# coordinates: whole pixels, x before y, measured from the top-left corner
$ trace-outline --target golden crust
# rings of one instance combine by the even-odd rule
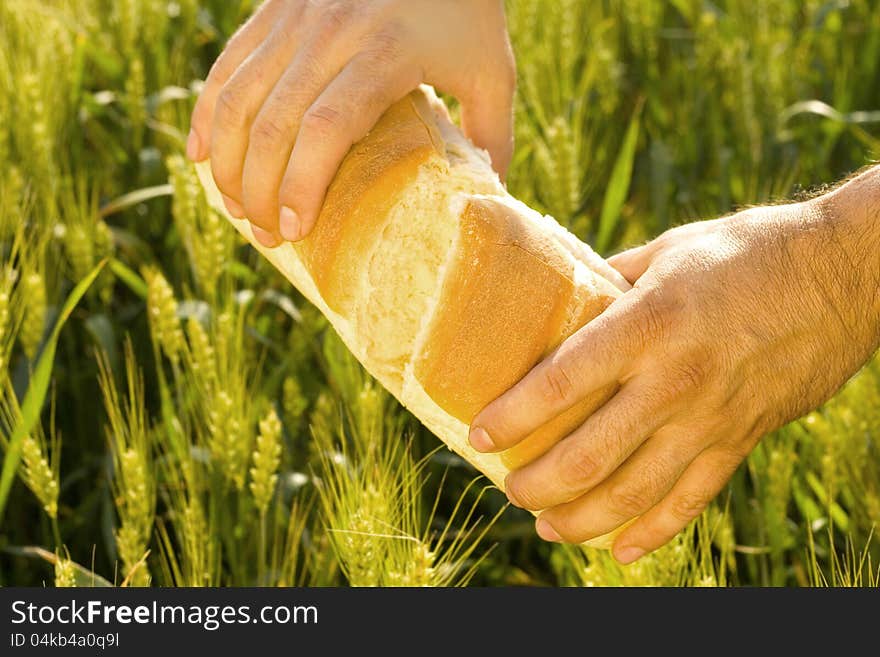
[[[435,314],[422,350],[414,364],[414,376],[437,404],[462,422],[469,423],[478,411],[523,376],[545,353],[558,333],[574,291],[572,264],[546,235],[515,211],[502,203],[485,198],[469,199],[461,215],[459,241],[446,273]]]
[[[352,147],[331,185],[316,227],[301,243],[266,249],[255,240],[248,222],[232,219],[226,212],[206,162],[197,167],[212,206],[225,217],[331,320],[332,324],[365,367],[387,387],[455,451],[470,461],[502,488],[507,471],[534,459],[582,422],[613,393],[613,389],[600,390],[534,432],[516,447],[501,454],[478,454],[467,444],[467,425],[483,407],[514,384],[564,339],[604,310],[621,292],[602,276],[596,262],[565,245],[553,230],[504,193],[488,168],[462,166],[462,152],[470,148],[450,124],[434,115],[443,105],[429,90],[413,93],[390,108],[369,135]],[[391,230],[391,215],[401,210],[401,192],[420,193],[419,173],[432,173],[424,193],[436,192],[436,186],[448,185],[436,203],[414,220],[428,217],[449,226],[449,235],[458,234],[450,249],[448,243],[417,231],[416,247],[438,255],[429,265],[426,279],[436,266],[436,284],[420,286],[428,308],[408,313],[417,336],[408,364],[387,349],[374,349],[377,342],[399,339],[405,331],[388,331],[388,323],[363,321],[371,313],[394,313],[411,301],[391,299],[385,309],[375,296],[385,284],[407,289],[413,283],[403,274],[398,280],[392,269],[371,276],[371,256],[387,254],[393,264],[404,262],[394,253],[413,249],[412,243],[401,245],[412,233]],[[463,193],[466,203],[462,214],[446,204],[452,194]],[[461,179],[453,191],[443,174],[454,170]],[[590,541],[592,545],[608,547],[609,536]],[[468,196],[480,192],[496,196]]]
[[[344,316],[349,316],[353,299],[357,294],[364,263],[382,237],[382,228],[398,196],[415,178],[421,165],[434,156],[443,154],[443,148],[434,120],[415,100],[415,95],[409,95],[391,107],[367,136],[354,145],[345,158],[328,190],[322,210],[314,228],[307,238],[294,245],[329,307]]]
[[[414,373],[428,395],[443,409],[468,424],[479,410],[517,382],[563,340],[601,313],[619,294],[605,281],[588,280],[579,286],[574,283],[572,262],[566,258],[560,246],[508,205],[486,198],[470,198],[461,216],[461,230],[457,250],[447,272],[435,315],[422,352],[416,357]],[[502,461],[511,469],[533,460],[578,426],[614,393],[614,388],[600,390],[532,433],[514,448],[502,454]]]
[[[575,405],[537,429],[514,447],[507,450],[501,454],[503,463],[510,469],[515,469],[533,460],[548,451],[553,445],[578,427],[616,392],[618,388],[616,384],[592,392]],[[572,319],[548,350],[551,350],[604,311],[619,294],[618,290],[602,278],[597,276],[590,282],[591,286],[578,289],[578,305],[572,314]]]

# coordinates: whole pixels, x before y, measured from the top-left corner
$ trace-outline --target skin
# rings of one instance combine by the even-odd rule
[[[751,209],[728,217],[681,226],[609,261],[635,286],[472,420],[470,441],[483,452],[505,450],[594,390],[616,383],[620,390],[580,426],[535,461],[510,473],[504,486],[512,503],[540,513],[535,529],[545,540],[580,542],[625,526],[612,546],[615,558],[626,564],[665,544],[705,508],[764,434],[807,412],[829,398],[870,356],[880,344],[880,168],[871,169],[833,191],[806,202]],[[251,220],[256,237],[266,246],[304,238],[314,224],[330,181],[349,147],[365,135],[386,108],[424,81],[459,98],[466,135],[488,152],[502,177],[512,154],[511,111],[515,70],[500,0],[310,0],[268,0],[234,36],[213,67],[193,113],[186,153],[195,161],[210,157],[214,176],[231,214]]]
[[[675,227],[648,244],[617,255],[609,261],[635,286],[598,318],[573,335],[511,389],[480,412],[472,422],[471,443],[482,452],[513,447],[529,433],[598,388],[618,382],[620,391],[573,432],[536,460],[508,475],[505,488],[512,504],[540,513],[535,530],[547,541],[582,542],[629,524],[614,540],[613,555],[626,564],[667,543],[711,502],[762,436],[823,403],[865,363],[880,343],[880,167],[870,170],[831,193],[803,203],[749,209],[729,217]]]
[[[231,215],[250,219],[256,238],[267,247],[304,238],[310,231],[318,215],[329,183],[351,145],[364,136],[388,107],[424,82],[450,93],[460,101],[463,129],[473,142],[488,151],[496,169],[503,177],[512,155],[512,101],[515,85],[515,69],[501,0],[267,0],[232,38],[212,68],[193,111],[186,155],[196,162],[210,157],[214,177]]]

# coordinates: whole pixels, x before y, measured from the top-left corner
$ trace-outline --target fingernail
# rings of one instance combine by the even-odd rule
[[[188,135],[186,146],[186,156],[192,161],[197,161],[199,157],[201,148],[201,141],[196,130],[191,129]]]
[[[480,452],[489,452],[495,450],[495,445],[494,443],[486,431],[481,427],[473,427],[469,433],[469,441],[473,448]]]
[[[291,242],[300,240],[301,222],[295,211],[286,206],[282,206],[280,211],[279,220],[279,231],[284,239]]]
[[[644,556],[645,552],[643,549],[633,546],[628,546],[613,551],[615,558],[620,564],[629,564]]]
[[[225,195],[221,195],[225,206],[230,215],[236,218],[243,218],[245,214],[242,206],[237,202],[231,198]]]
[[[554,530],[550,523],[542,518],[538,518],[536,521],[536,531],[543,540],[553,542],[558,542],[562,541],[562,537]]]
[[[259,243],[268,248],[274,247],[278,245],[278,241],[274,235],[270,232],[265,230],[258,226],[252,224],[251,226],[254,236]]]

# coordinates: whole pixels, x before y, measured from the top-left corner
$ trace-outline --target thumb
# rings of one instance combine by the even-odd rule
[[[477,93],[461,100],[461,120],[464,133],[477,147],[484,149],[489,153],[493,167],[504,182],[512,156],[514,143],[513,130],[513,101],[515,82],[498,85],[497,91]]]
[[[681,225],[666,231],[649,242],[643,245],[629,249],[609,258],[607,262],[619,272],[632,284],[642,277],[654,261],[662,254],[666,252],[672,247],[687,240],[700,235],[711,229],[714,223],[710,221],[699,221]]]
[[[633,284],[643,275],[650,265],[657,252],[656,240],[647,244],[629,249],[607,259],[608,264],[612,266],[632,284]]]

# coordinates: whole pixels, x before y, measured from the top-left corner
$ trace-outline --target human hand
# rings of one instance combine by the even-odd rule
[[[626,526],[614,540],[613,555],[626,564],[669,541],[709,504],[763,435],[826,401],[870,357],[880,339],[880,169],[875,169],[829,195],[804,203],[751,209],[726,218],[690,224],[670,230],[652,242],[614,257],[609,262],[635,285],[595,320],[573,335],[510,390],[482,410],[471,423],[471,444],[481,452],[506,449],[595,390],[619,383],[619,391],[579,427],[536,460],[510,473],[504,485],[512,504],[540,513],[535,530],[546,540],[579,543]]]
[[[515,83],[515,66],[507,35],[502,0],[268,0],[232,38],[213,66],[192,115],[186,153],[194,162],[210,157],[213,175],[231,215],[251,221],[255,237],[265,246],[274,246],[283,239],[295,241],[308,235],[320,211],[327,188],[351,145],[366,135],[387,108],[425,81],[457,97],[461,104],[462,128],[476,145],[487,150],[497,171],[504,177],[512,152],[512,100]]]

